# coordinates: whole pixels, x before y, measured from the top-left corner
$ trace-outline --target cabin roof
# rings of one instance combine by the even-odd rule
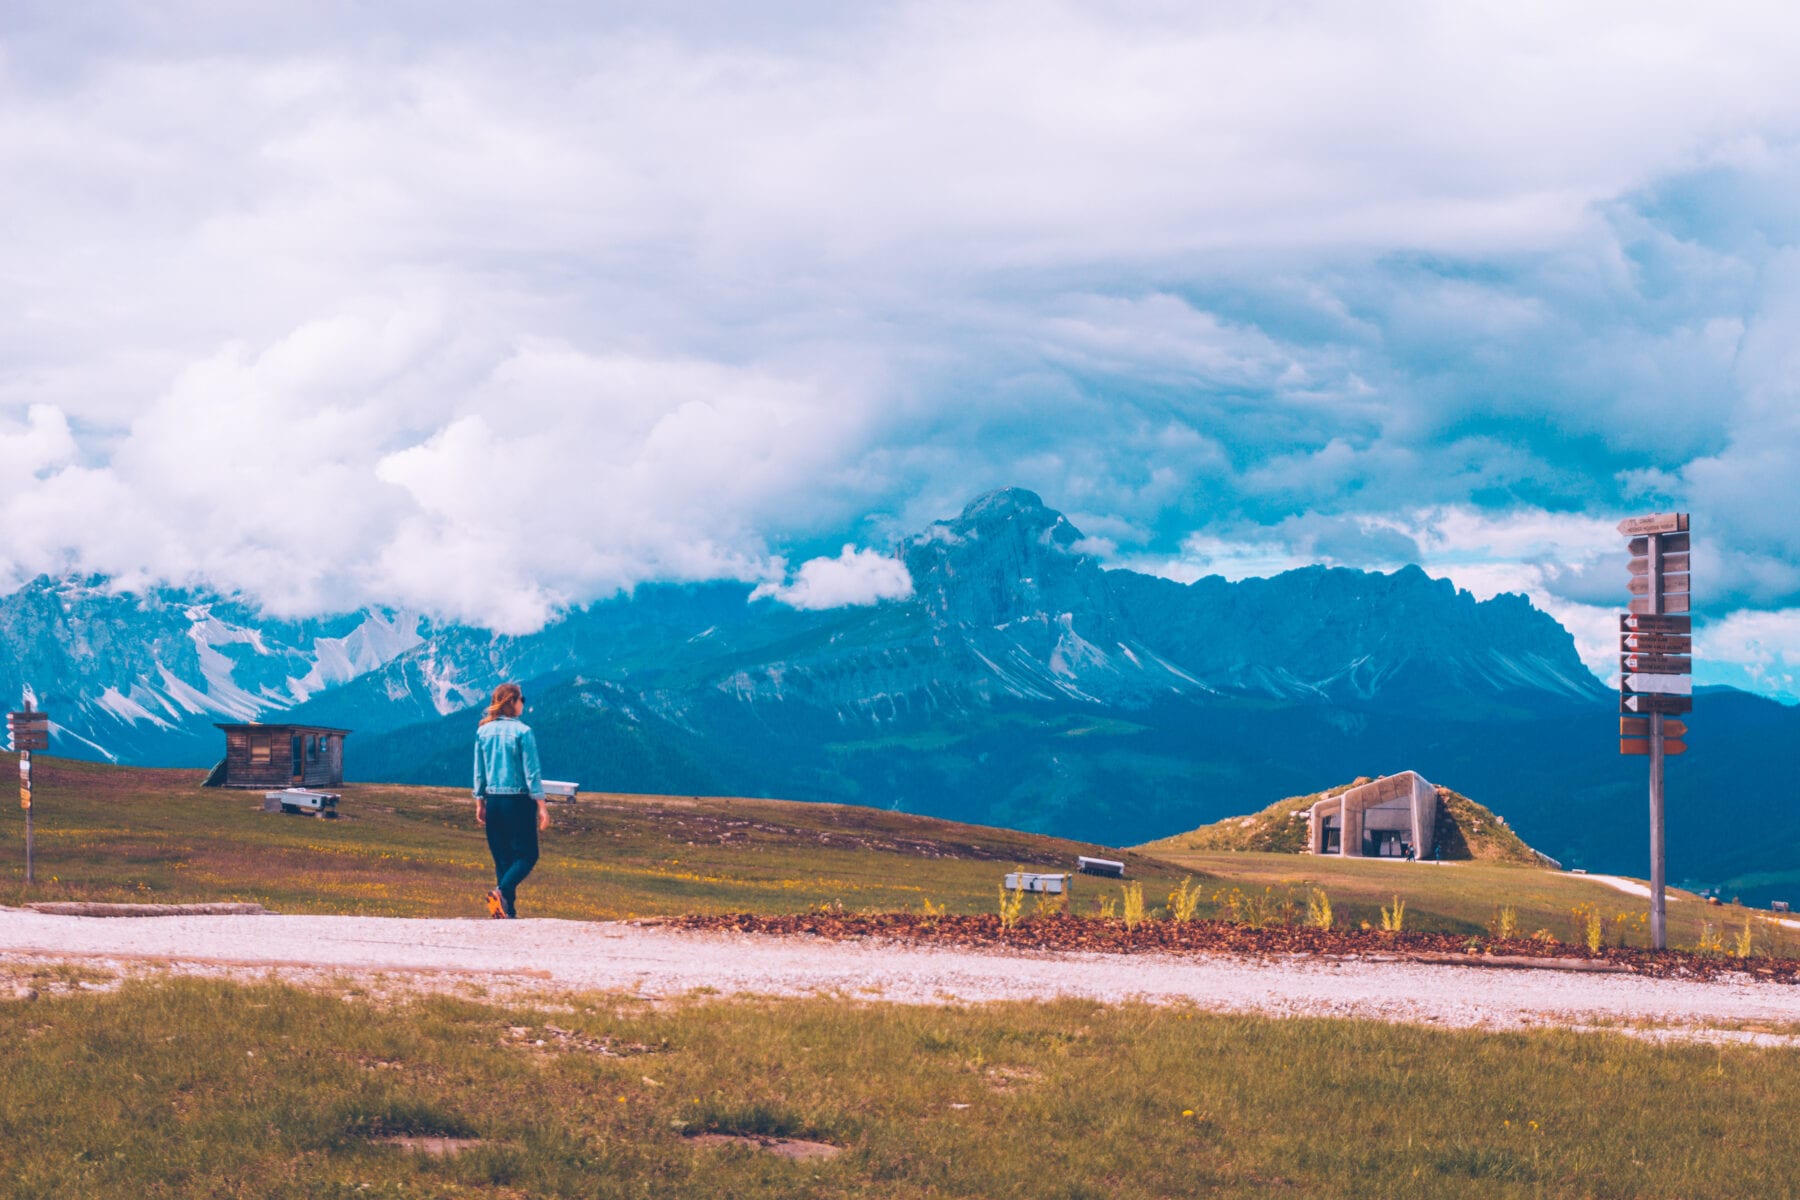
[[[353,730],[342,728],[303,724],[248,723],[239,724],[215,723],[215,727],[227,731],[248,731],[257,730],[269,732],[297,732],[348,735]]]

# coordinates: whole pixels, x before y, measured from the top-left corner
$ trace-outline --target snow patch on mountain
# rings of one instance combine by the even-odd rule
[[[1074,629],[1072,613],[1064,612],[1057,616],[1058,638],[1048,658],[1049,669],[1056,674],[1070,680],[1077,678],[1083,668],[1097,668],[1116,671],[1107,654],[1097,646],[1081,637]]]
[[[488,699],[488,692],[482,686],[472,686],[459,679],[456,665],[440,659],[436,653],[422,655],[418,660],[421,675],[428,688],[432,705],[440,715],[447,715]]]
[[[135,699],[121,693],[116,686],[107,688],[95,702],[97,707],[128,723],[143,721],[162,729],[172,728],[171,723],[156,715]],[[142,689],[134,687],[134,692]]]
[[[403,612],[388,618],[370,611],[356,628],[341,638],[314,638],[312,645],[313,664],[304,676],[287,679],[287,689],[294,703],[303,702],[318,693],[350,681],[365,673],[379,669],[408,651],[424,644],[420,629],[422,618],[418,614]]]
[[[69,739],[86,746],[108,761],[115,763],[119,762],[119,756],[100,744],[66,727],[52,721],[49,728],[53,743],[58,739]]]

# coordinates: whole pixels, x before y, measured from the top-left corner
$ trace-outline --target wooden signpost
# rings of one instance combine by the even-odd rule
[[[20,793],[25,825],[25,882],[30,885],[34,878],[34,856],[32,810],[32,751],[47,749],[49,744],[49,724],[47,714],[32,709],[31,702],[27,699],[22,712],[8,713],[9,749],[17,753],[19,757]]]
[[[1655,949],[1667,948],[1664,834],[1664,759],[1686,752],[1686,722],[1670,719],[1690,712],[1692,705],[1692,626],[1691,611],[1689,514],[1667,513],[1622,520],[1617,530],[1628,539],[1628,612],[1620,617],[1620,754],[1649,757],[1651,935]]]

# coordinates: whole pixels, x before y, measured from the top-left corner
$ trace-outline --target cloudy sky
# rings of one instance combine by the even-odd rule
[[[642,579],[745,578],[812,604],[891,593],[891,543],[993,486],[1029,486],[1077,522],[1112,563],[1179,577],[1261,574],[1315,562],[1384,569],[1415,561],[1481,595],[1522,590],[1566,624],[1603,675],[1624,590],[1621,516],[1691,510],[1707,679],[1800,699],[1800,18],[1788,4],[1308,4],[931,4],[611,4],[384,4],[85,3],[8,0],[0,19],[0,588],[67,569],[243,591],[283,614],[402,604],[513,631]]]

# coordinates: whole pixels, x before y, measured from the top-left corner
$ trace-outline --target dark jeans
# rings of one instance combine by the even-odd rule
[[[539,858],[537,802],[528,794],[489,794],[486,799],[486,837],[495,865],[497,884],[507,916],[515,916],[516,887],[529,875]]]

